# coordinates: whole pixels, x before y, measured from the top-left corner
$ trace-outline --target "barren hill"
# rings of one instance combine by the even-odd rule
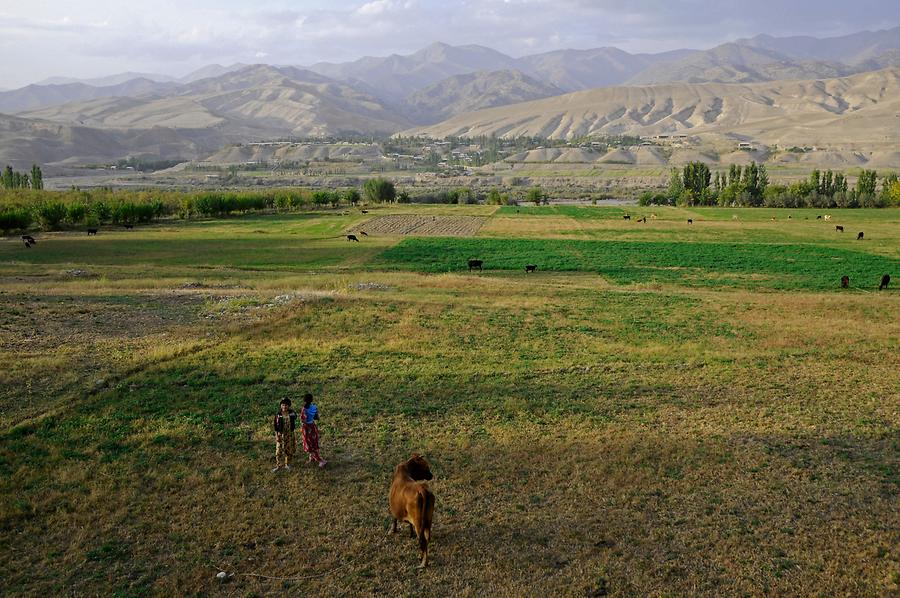
[[[554,138],[567,138],[595,134],[624,134],[647,135],[676,132],[717,135],[781,145],[866,146],[874,148],[895,143],[900,127],[900,69],[885,70],[834,79],[758,83],[745,85],[710,83],[698,84],[675,83],[662,85],[604,88],[459,115],[441,123],[404,132],[435,137],[494,135],[508,137],[539,135]]]
[[[454,115],[479,109],[506,105],[564,94],[562,90],[534,79],[518,71],[505,70],[458,75],[443,80],[411,95],[404,101],[410,110],[411,118],[417,122],[428,123],[438,122]]]
[[[148,95],[161,95],[173,92],[179,85],[169,82],[158,82],[143,78],[136,78],[118,84],[106,86],[94,86],[82,83],[75,83],[40,85],[30,85],[16,90],[0,92],[0,113],[11,114],[48,107],[74,101],[86,101],[99,98],[112,97],[126,97]]]
[[[711,82],[730,83],[747,83],[774,80],[792,80],[816,78],[831,78],[849,75],[857,70],[841,63],[812,60],[795,60],[767,49],[728,43],[707,51],[694,53],[674,62],[650,66],[629,80],[628,84],[636,85],[657,84],[678,81],[693,83]]]
[[[348,63],[319,63],[309,67],[312,71],[336,80],[345,81],[363,89],[368,89],[382,97],[399,100],[418,90],[455,75],[487,70],[491,71],[517,68],[516,60],[492,49],[477,45],[453,46],[442,43],[435,43],[410,55],[393,55],[386,57],[367,57]]]
[[[163,97],[152,96],[103,98],[51,107],[20,114],[22,118],[0,117],[0,162],[22,165],[68,162],[79,163],[101,162],[130,156],[196,159],[205,156],[229,144],[294,136],[303,137],[354,134],[390,133],[410,126],[411,122],[387,108],[375,98],[311,72],[298,69],[256,65],[179,87],[174,94]]]
[[[79,103],[73,103],[21,114],[29,118],[101,128],[143,128],[164,127],[178,129],[202,129],[216,127],[223,133],[245,133],[249,139],[277,136],[317,136],[350,132],[366,134],[392,132],[409,124],[405,118],[392,112],[374,98],[309,71],[299,69],[254,65],[213,78],[203,79],[179,89],[178,94],[162,98],[111,98]]]

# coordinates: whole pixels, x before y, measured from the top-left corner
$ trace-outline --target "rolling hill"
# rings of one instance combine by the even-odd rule
[[[411,121],[387,108],[375,98],[311,72],[298,69],[255,65],[179,87],[174,94],[163,97],[152,96],[103,98],[40,109],[15,116],[0,116],[0,161],[22,167],[33,162],[42,164],[103,162],[129,156],[192,159],[206,156],[229,144],[292,137],[310,137],[346,134],[386,134],[408,127]]]
[[[361,84],[364,89],[388,99],[399,100],[418,90],[455,75],[484,71],[504,70],[517,68],[517,61],[506,55],[486,47],[474,45],[454,46],[442,43],[435,43],[410,55],[393,55],[386,57],[367,57],[348,63],[320,63],[310,66],[309,70],[333,79],[356,85]]]
[[[118,84],[98,87],[82,83],[75,83],[40,85],[31,85],[12,91],[0,92],[0,113],[11,114],[74,102],[110,97],[132,97],[150,95],[162,95],[177,88],[179,84],[168,82],[158,82],[143,78],[135,78]]]
[[[518,71],[505,70],[505,71],[480,72],[453,76],[418,91],[405,99],[404,104],[411,119],[420,123],[435,123],[457,114],[492,107],[501,106],[564,94],[563,90],[541,82]]]
[[[459,115],[433,126],[416,128],[403,133],[437,137],[494,135],[508,137],[537,135],[554,138],[567,138],[595,134],[621,134],[648,135],[678,132],[717,135],[782,145],[884,146],[894,144],[900,129],[900,69],[885,70],[833,79],[741,84],[704,83],[700,84],[674,83],[652,86],[624,86],[577,92],[556,97]]]
[[[794,60],[767,49],[750,47],[730,42],[707,51],[694,53],[674,62],[650,66],[630,79],[627,85],[649,85],[679,81],[691,83],[716,82],[721,83],[748,83],[775,80],[791,80],[840,77],[852,74],[856,70],[840,63],[811,60]]]
[[[266,65],[254,65],[216,77],[203,79],[180,88],[176,94],[165,97],[109,98],[80,103],[73,103],[20,114],[24,117],[90,127],[119,129],[164,127],[178,129],[198,129],[217,128],[224,135],[246,135],[249,140],[276,137],[299,136],[323,136],[344,133],[370,134],[392,132],[410,121],[390,111],[376,99],[309,71],[293,68],[278,68]]]

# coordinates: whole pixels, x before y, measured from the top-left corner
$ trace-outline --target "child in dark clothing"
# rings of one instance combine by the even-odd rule
[[[295,429],[297,416],[296,412],[291,409],[291,402],[289,398],[285,398],[280,401],[279,411],[275,416],[273,425],[275,434],[276,446],[276,467],[272,470],[274,474],[282,468],[282,462],[285,469],[290,470],[290,464],[296,451],[296,446]]]

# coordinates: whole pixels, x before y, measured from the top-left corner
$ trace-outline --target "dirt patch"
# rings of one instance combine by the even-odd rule
[[[480,230],[486,219],[482,217],[466,216],[433,216],[411,215],[387,215],[374,218],[354,227],[351,232],[364,232],[368,235],[409,235],[432,236],[473,236]]]

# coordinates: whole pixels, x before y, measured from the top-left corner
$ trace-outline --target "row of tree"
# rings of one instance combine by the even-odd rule
[[[367,180],[361,189],[351,188],[342,190],[286,188],[265,190],[180,192],[172,191],[142,191],[99,189],[90,190],[44,191],[34,187],[33,182],[42,180],[40,175],[29,177],[33,186],[26,187],[12,185],[8,191],[0,191],[0,231],[26,230],[36,223],[46,231],[83,225],[96,226],[108,223],[117,224],[147,222],[166,216],[177,216],[183,218],[221,216],[267,210],[285,211],[306,208],[334,207],[342,205],[354,206],[363,201],[374,203],[396,202],[409,203],[412,198],[404,191],[398,192],[391,181],[379,178]],[[17,181],[14,171],[9,169],[2,176]]]
[[[7,165],[0,176],[0,186],[5,189],[32,189],[39,190],[43,189],[43,176],[40,166],[33,165],[30,173],[14,171],[11,166]]]
[[[839,172],[814,170],[806,180],[787,185],[770,184],[766,166],[753,163],[745,166],[731,165],[727,172],[716,172],[714,178],[706,163],[692,162],[679,169],[673,167],[667,191],[656,193],[649,191],[642,194],[639,201],[641,205],[718,206],[771,207],[877,207],[900,205],[900,186],[897,175],[892,173],[881,178],[881,186],[876,170],[864,170],[859,174],[855,187],[850,188],[847,177]]]

